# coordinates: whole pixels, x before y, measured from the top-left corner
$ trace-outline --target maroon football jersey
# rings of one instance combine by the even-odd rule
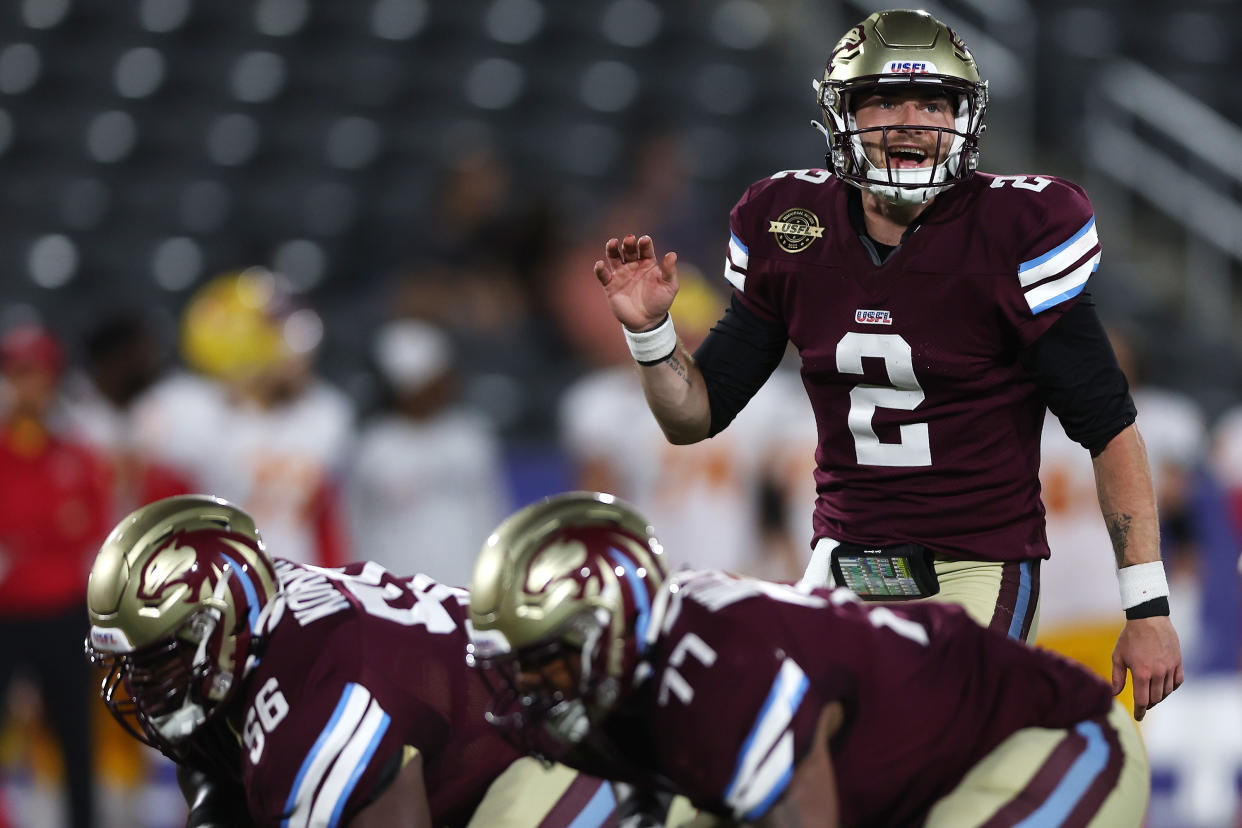
[[[719,573],[693,572],[674,575],[655,604],[648,633],[651,672],[633,703],[641,706],[654,746],[656,770],[700,806],[749,821],[763,814],[785,791],[798,761],[808,752],[821,709],[832,700],[842,702],[846,720],[830,744],[843,825],[892,827],[920,824],[933,803],[951,790],[974,764],[1015,731],[1028,727],[1064,728],[1109,713],[1112,693],[1102,681],[1061,656],[1031,648],[977,625],[957,606],[933,603],[889,605],[862,604],[848,589],[807,591]]]
[[[519,755],[483,718],[491,697],[478,675],[465,664],[465,591],[449,588],[421,575],[400,579],[373,563],[351,565],[341,570],[326,570],[277,559],[276,566],[284,591],[283,604],[264,626],[272,631],[259,663],[248,678],[242,749],[243,779],[251,812],[259,826],[343,825],[368,803],[387,765],[407,744],[421,751],[426,789],[435,826],[465,825],[490,783]]]
[[[731,242],[724,272],[744,304],[765,319],[783,324],[802,357],[802,376],[818,422],[816,536],[867,544],[914,541],[949,556],[977,560],[1010,560],[1048,556],[1037,473],[1044,408],[1031,375],[1018,363],[1019,352],[1043,334],[1076,300],[1100,258],[1092,208],[1081,188],[1055,177],[977,175],[938,196],[903,245],[881,265],[876,265],[848,220],[848,186],[824,170],[784,171],[752,185],[731,212]]]

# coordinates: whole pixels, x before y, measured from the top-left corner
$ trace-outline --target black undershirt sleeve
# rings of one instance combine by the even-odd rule
[[[694,354],[694,358],[705,380],[709,399],[711,422],[709,436],[714,436],[727,427],[746,404],[769,378],[783,357],[788,337],[783,325],[766,321],[744,306],[734,295],[725,314],[714,326]]]
[[[1033,375],[1046,405],[1059,419],[1068,436],[1088,449],[1093,457],[1097,456],[1115,436],[1136,420],[1136,410],[1128,385],[1089,294],[1083,291],[1078,301],[1042,336],[1024,350],[1020,356],[1021,364]]]

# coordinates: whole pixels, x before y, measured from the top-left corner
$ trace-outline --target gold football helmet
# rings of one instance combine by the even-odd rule
[[[106,539],[89,574],[88,610],[91,626],[85,649],[91,662],[108,668],[100,693],[113,716],[138,739],[157,748],[176,761],[186,761],[197,747],[188,739],[219,715],[237,694],[260,636],[261,614],[279,590],[279,581],[251,516],[225,500],[205,495],[185,495],[162,499],[138,509],[122,520]]]
[[[813,81],[825,124],[819,125],[828,142],[827,165],[839,178],[896,203],[921,203],[968,177],[977,167],[980,138],[987,101],[987,82],[980,79],[975,60],[965,44],[950,28],[924,11],[898,10],[877,12],[850,29],[831,52],[822,81]],[[943,92],[955,107],[953,128],[899,125],[859,129],[853,109],[860,95],[882,91],[911,91]],[[881,147],[887,160],[890,131],[915,129],[937,133],[935,158],[931,166],[899,168],[889,159],[880,167],[865,152],[864,139]]]
[[[229,382],[244,382],[279,369],[292,360],[308,358],[320,344],[323,332],[322,321],[316,312],[297,303],[286,277],[259,266],[218,274],[200,288],[190,299],[182,315],[180,335],[182,355],[187,364],[206,375]]]
[[[499,673],[502,682],[493,684],[494,697],[489,719],[519,737],[527,749],[546,755],[552,754],[538,730],[554,737],[554,745],[565,746],[580,742],[593,724],[613,709],[632,687],[636,669],[645,650],[653,601],[666,576],[662,548],[646,520],[628,505],[608,494],[574,492],[551,497],[518,511],[503,522],[487,540],[473,572],[470,609],[471,639],[467,661],[485,673]],[[569,700],[550,688],[541,693],[518,689],[516,674],[563,656],[577,668],[577,696]]]

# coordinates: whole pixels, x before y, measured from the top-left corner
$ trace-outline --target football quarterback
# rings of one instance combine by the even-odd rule
[[[812,554],[803,577],[808,585],[846,584],[866,601],[938,599],[959,604],[982,625],[1030,642],[1038,631],[1041,561],[1050,555],[1038,475],[1042,426],[1048,411],[1092,459],[1099,508],[1109,532],[1125,620],[1113,652],[1115,692],[1132,676],[1136,720],[1183,682],[1180,643],[1170,619],[1168,584],[1161,559],[1155,497],[1133,398],[1087,288],[1103,255],[1094,208],[1081,186],[1052,174],[996,175],[978,169],[989,89],[969,48],[952,28],[923,11],[892,10],[873,13],[839,38],[814,86],[827,145],[826,169],[784,169],[751,184],[732,209],[722,276],[733,288],[729,307],[692,356],[679,340],[670,311],[679,288],[676,252],[659,255],[649,234],[609,239],[594,271],[637,364],[646,402],[670,443],[698,443],[726,430],[769,380],[792,342],[817,426]]]
[[[470,598],[471,664],[490,677],[494,692],[493,724],[519,734],[526,749],[637,787],[684,795],[700,809],[724,819],[778,825],[905,826],[1016,825],[1036,813],[1042,826],[1139,826],[1145,810],[1149,786],[1147,760],[1135,726],[1101,680],[1060,656],[1032,649],[976,624],[958,607],[933,603],[869,606],[845,589],[797,587],[709,571],[665,573],[659,539],[640,513],[608,494],[574,492],[547,498],[512,515],[489,537],[476,564]]]

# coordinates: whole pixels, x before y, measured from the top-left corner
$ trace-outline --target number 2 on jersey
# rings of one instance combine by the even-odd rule
[[[837,370],[843,374],[864,374],[862,358],[871,357],[883,359],[889,386],[862,384],[854,386],[850,393],[851,404],[847,422],[855,442],[857,461],[862,465],[897,467],[931,466],[928,424],[924,423],[903,424],[899,427],[900,441],[895,443],[882,443],[874,430],[873,418],[876,408],[913,411],[925,400],[925,394],[915,375],[910,345],[900,335],[849,332],[839,341],[836,352]]]

